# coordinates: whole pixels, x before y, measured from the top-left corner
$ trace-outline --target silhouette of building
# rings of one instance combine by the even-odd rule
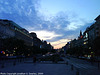
[[[40,47],[42,43],[42,41],[38,38],[37,37],[36,33],[32,32],[30,33],[33,38],[32,44],[34,45],[32,46],[36,46],[40,48]]]
[[[70,48],[82,47],[83,45],[83,35],[81,30],[80,29],[80,33],[78,37],[78,38],[70,41]]]
[[[78,39],[71,40],[70,43],[70,49],[73,48],[78,47],[76,48],[80,47],[87,50],[84,51],[89,50],[86,52],[90,52],[90,53],[87,54],[90,54],[92,52],[90,51],[93,51],[94,42],[95,38],[100,37],[100,14],[97,18],[96,16],[95,23],[91,25],[91,26],[86,28],[86,29],[83,33],[83,35],[81,30],[80,32],[80,36],[79,34]]]
[[[94,20],[97,22],[94,23],[95,27],[95,33],[96,37],[100,37],[100,15]]]
[[[51,43],[47,44],[47,41],[42,41],[42,43],[40,47],[42,49],[52,50],[53,48],[54,47],[50,44]]]
[[[93,24],[89,27],[87,27],[86,31],[84,33],[84,46],[89,49],[91,49],[93,46],[93,42],[95,38],[95,25]]]
[[[42,41],[37,37],[36,33],[32,32],[30,33],[33,38],[33,46],[36,46],[42,49],[46,49],[51,50],[53,49],[53,47],[50,43],[48,44],[47,45],[47,41],[43,41],[42,39]]]
[[[64,50],[64,54],[66,54],[67,50],[70,49],[70,42],[66,42],[68,43],[63,47],[61,48]]]
[[[93,42],[96,37],[100,37],[100,14],[95,20],[97,21],[89,27],[88,26],[84,32],[84,36],[83,34],[84,38],[84,47],[89,49],[93,49]]]

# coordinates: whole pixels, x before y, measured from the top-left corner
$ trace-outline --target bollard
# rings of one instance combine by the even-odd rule
[[[79,70],[77,68],[76,75],[79,75]]]
[[[55,59],[55,63],[58,63],[57,59],[56,61]]]
[[[73,65],[71,65],[71,70],[73,70]]]
[[[20,59],[18,59],[18,62],[20,62]]]
[[[15,60],[13,63],[14,67],[16,64]]]
[[[25,57],[23,60],[25,61]]]
[[[27,57],[26,60],[27,62]]]
[[[4,68],[4,64],[3,62],[1,68]]]
[[[21,63],[21,58],[20,61]]]
[[[68,65],[68,61],[67,60],[66,65]]]
[[[23,60],[24,62],[24,57]]]
[[[38,59],[38,62],[40,62],[40,59]]]

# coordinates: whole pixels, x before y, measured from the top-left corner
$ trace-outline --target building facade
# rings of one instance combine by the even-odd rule
[[[13,27],[10,23],[10,21],[6,20],[0,20],[0,36],[1,38],[5,38],[14,37],[15,36],[15,32]]]
[[[86,29],[83,33],[83,35],[81,31],[80,32],[80,37],[79,35],[78,39],[71,40],[70,43],[70,49],[73,48],[78,47],[76,48],[80,47],[82,47],[80,48],[84,50],[82,51],[84,54],[84,51],[86,55],[86,53],[89,54],[93,53],[94,49],[93,51],[94,44],[94,40],[98,37],[100,37],[100,14],[97,18],[96,16],[95,23],[88,27]]]
[[[27,30],[21,27],[14,22],[9,20],[2,20],[1,18],[0,23],[0,38],[4,39],[7,38],[14,37],[18,39],[20,39],[24,41],[26,45],[31,46],[32,46],[32,40],[33,38],[32,37]]]
[[[42,41],[42,43],[40,47],[42,49],[46,49],[51,51],[53,48],[54,47],[50,44],[51,43],[47,44],[47,41]]]
[[[96,37],[100,37],[100,15],[94,20],[97,22],[94,23],[95,29],[95,33]]]
[[[37,37],[36,33],[32,32],[29,34],[32,36],[33,40],[32,39],[33,43],[32,41],[33,46],[36,46],[40,48],[40,47],[42,43],[42,41],[38,38]]]

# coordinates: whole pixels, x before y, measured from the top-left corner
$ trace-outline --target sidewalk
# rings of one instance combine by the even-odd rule
[[[31,75],[76,75],[76,71],[75,70],[73,71],[71,70],[69,65],[63,64],[54,64],[50,62],[50,64],[48,63],[49,64],[44,63],[44,65],[42,61],[42,63],[34,63],[36,64],[32,63],[32,61],[29,61],[29,63],[27,62],[28,63],[24,63],[13,66],[0,69],[0,75],[3,75],[4,72],[6,75],[8,74],[9,75],[10,72],[10,75],[28,75],[26,74]]]
[[[100,75],[100,70],[97,69],[97,67],[87,64],[80,63],[76,63],[66,58],[62,58],[65,60],[57,63],[53,63],[50,61],[44,61],[38,62],[34,64],[32,61],[32,60],[25,61],[22,63],[18,64],[14,66],[9,66],[4,68],[0,68],[0,75]],[[68,63],[68,64],[66,63],[67,61]]]
[[[11,67],[12,66],[21,64],[25,62],[25,61],[29,61],[33,59],[31,58],[26,58],[23,60],[24,59],[19,60],[21,59],[15,59],[5,60],[1,61],[3,60],[0,60],[0,69],[2,69],[2,65],[5,69],[7,67]]]

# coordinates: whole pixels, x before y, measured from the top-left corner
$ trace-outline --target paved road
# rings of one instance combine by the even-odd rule
[[[92,66],[90,65],[97,67],[98,67],[98,63],[96,62],[91,63],[90,61],[80,59],[76,58],[74,58],[70,57],[70,62],[76,63],[79,64],[86,64]]]
[[[100,68],[98,71],[98,67],[97,67],[93,65],[91,65],[91,63],[84,60],[81,60],[76,58],[72,58],[68,59],[63,57],[64,60],[70,64],[68,65],[73,65],[73,68],[78,70],[79,71],[81,75],[100,75]]]

